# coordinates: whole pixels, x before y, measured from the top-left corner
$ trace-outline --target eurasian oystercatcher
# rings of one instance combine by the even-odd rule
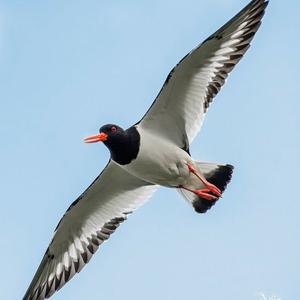
[[[23,300],[42,300],[49,297],[82,269],[99,247],[133,211],[144,203],[160,185],[177,189],[198,213],[205,213],[221,196],[231,178],[233,166],[193,161],[190,155],[189,146],[200,129],[209,105],[222,87],[229,73],[244,55],[261,23],[268,1],[262,0],[253,0],[237,15],[182,59],[169,74],[157,98],[142,119],[133,126],[126,130],[114,124],[109,124],[100,128],[100,134],[84,139],[87,143],[102,142],[107,146],[111,154],[111,158],[104,170],[87,189],[68,209],[55,230],[54,236],[30,285]]]

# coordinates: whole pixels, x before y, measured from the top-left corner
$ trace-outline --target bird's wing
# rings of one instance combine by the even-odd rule
[[[223,85],[228,75],[246,52],[250,45],[252,39],[260,26],[268,1],[262,0],[253,0],[240,12],[216,32],[207,39],[199,46],[193,50],[178,63],[169,74],[159,94],[146,114],[138,124],[143,128],[164,136],[181,147],[188,147],[200,129],[208,107]]]
[[[127,217],[134,210],[141,205],[153,194],[157,187],[129,174],[111,160],[104,170],[81,196],[68,209],[56,228],[54,236],[30,285],[23,299],[24,300],[42,300],[49,297],[59,289],[77,273],[82,269],[103,242],[108,239],[116,229]]]

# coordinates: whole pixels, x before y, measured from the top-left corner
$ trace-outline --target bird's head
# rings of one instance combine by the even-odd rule
[[[109,148],[115,144],[117,144],[121,143],[124,138],[126,134],[126,132],[120,126],[113,124],[106,124],[99,129],[99,134],[92,136],[89,137],[84,139],[85,143],[94,143],[102,141],[105,145]]]
[[[120,164],[127,164],[137,157],[140,145],[140,136],[138,130],[134,125],[126,130],[122,129],[120,126],[113,124],[108,124],[101,127],[98,134],[84,139],[86,143],[90,143],[103,142],[109,150],[111,154],[111,158],[116,162]]]

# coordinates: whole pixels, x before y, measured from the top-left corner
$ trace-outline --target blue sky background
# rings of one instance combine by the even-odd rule
[[[247,4],[247,0],[216,0],[88,1],[2,1],[0,3],[0,93],[1,105],[0,116],[1,154],[0,159],[1,205],[0,216],[2,227],[1,250],[0,299],[21,299],[31,280],[51,237],[54,228],[68,206],[90,183],[104,167],[109,157],[107,149],[101,145],[85,145],[82,138],[95,133],[102,124],[114,122],[126,127],[138,121],[153,101],[170,69],[188,52]],[[98,252],[86,268],[52,298],[57,300],[64,299],[144,299],[211,299],[250,300],[261,299],[257,293],[264,292],[266,296],[277,295],[283,300],[295,300],[299,298],[300,248],[299,154],[300,146],[299,54],[300,2],[271,0],[264,22],[249,51],[234,71],[211,107],[202,131],[191,147],[193,157],[200,160],[230,163],[236,167],[233,179],[222,200],[207,214],[199,215],[174,191],[161,188],[151,201],[129,218]]]

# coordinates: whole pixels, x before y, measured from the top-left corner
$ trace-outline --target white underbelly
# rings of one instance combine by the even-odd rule
[[[130,163],[131,164],[120,166],[130,173],[148,182],[170,187],[174,187],[187,184],[190,180],[190,173],[187,165],[192,162],[191,157],[186,152],[175,145],[163,139],[161,139],[148,133],[141,133],[140,148],[137,158]]]

